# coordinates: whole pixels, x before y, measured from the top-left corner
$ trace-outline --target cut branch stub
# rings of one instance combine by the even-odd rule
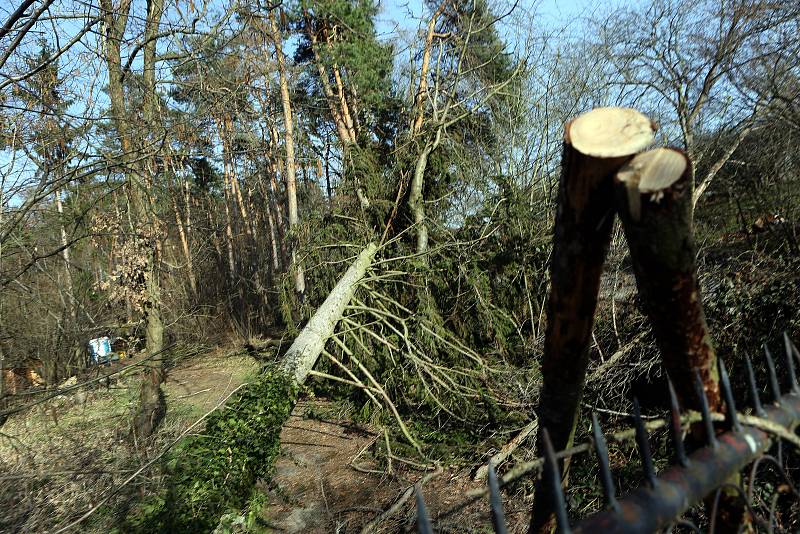
[[[542,369],[542,389],[537,411],[541,429],[547,426],[555,450],[564,450],[572,442],[580,401],[585,383],[589,348],[602,268],[610,241],[615,211],[613,177],[630,158],[652,142],[655,125],[641,113],[626,108],[599,108],[578,117],[565,126],[561,176],[550,270],[551,286],[548,303],[548,320]],[[553,523],[552,502],[545,488],[537,488],[530,532],[546,532]],[[540,451],[543,445],[540,431],[538,442]],[[564,469],[566,481],[567,464]]]
[[[631,254],[634,271],[645,312],[650,319],[666,370],[672,379],[683,405],[695,409],[699,408],[696,396],[693,391],[693,369],[698,369],[711,409],[717,411],[722,409],[715,355],[703,312],[696,272],[695,251],[692,235],[690,177],[690,161],[681,151],[670,149],[656,149],[638,155],[621,169],[615,178],[618,208]]]

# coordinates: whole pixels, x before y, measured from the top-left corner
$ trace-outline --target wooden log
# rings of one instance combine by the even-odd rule
[[[479,481],[486,481],[488,474],[488,466],[491,464],[496,467],[503,462],[533,434],[538,430],[538,420],[534,420],[529,423],[496,453],[490,459],[487,463],[478,468],[472,480]]]
[[[547,307],[548,315],[542,371],[542,388],[537,412],[540,428],[537,442],[541,450],[542,438],[541,429],[547,428],[556,451],[568,448],[572,443],[586,376],[591,335],[602,269],[610,241],[614,215],[614,175],[633,155],[646,148],[653,140],[655,125],[638,111],[627,108],[598,108],[576,118],[566,125],[551,264],[551,287]],[[530,532],[544,532],[552,530],[554,523],[550,493],[537,485],[530,527]],[[568,460],[563,467],[565,481],[568,468]]]
[[[664,365],[672,380],[684,408],[700,409],[693,388],[693,369],[699,369],[712,410],[723,411],[718,382],[715,353],[704,317],[696,271],[696,252],[692,235],[691,163],[683,153],[677,150],[660,148],[639,154],[620,170],[615,179],[618,208],[629,247],[634,271],[644,310],[651,322]]]
[[[696,255],[692,229],[691,161],[679,150],[659,148],[637,155],[614,177],[619,212],[630,251],[635,275],[644,310],[651,323],[664,367],[670,375],[683,408],[699,409],[699,400],[694,390],[694,369],[699,371],[711,411],[723,412],[725,408],[720,393],[717,359],[704,314],[697,276]],[[730,489],[723,489],[718,505],[717,525],[720,531],[736,531],[752,520],[737,493]],[[691,450],[704,444],[704,432],[699,425],[693,425],[687,437],[686,447]],[[709,513],[714,509],[713,495],[705,502]],[[740,481],[738,475],[727,481],[733,486],[740,486]]]
[[[296,384],[304,384],[309,372],[313,368],[327,341],[333,334],[335,326],[340,319],[345,308],[352,297],[358,283],[371,265],[378,247],[375,243],[370,243],[362,251],[357,258],[334,287],[324,301],[299,334],[285,354],[282,366],[284,371],[295,380]]]

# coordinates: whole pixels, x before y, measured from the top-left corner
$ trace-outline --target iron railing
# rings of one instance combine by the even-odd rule
[[[648,533],[675,526],[682,526],[699,533],[698,525],[681,516],[710,496],[713,504],[708,517],[707,532],[716,530],[718,505],[721,493],[726,489],[739,496],[755,527],[772,533],[776,528],[775,505],[767,506],[766,517],[753,506],[755,485],[759,468],[765,464],[772,465],[782,482],[781,491],[793,495],[800,503],[800,493],[783,466],[782,442],[787,441],[797,447],[800,441],[793,429],[800,423],[800,389],[795,371],[795,357],[800,361],[800,353],[784,332],[786,370],[789,377],[789,392],[782,395],[774,360],[768,348],[764,345],[771,401],[767,406],[761,402],[751,360],[746,355],[747,381],[754,416],[740,414],[737,410],[728,374],[723,361],[719,359],[720,385],[726,409],[725,416],[711,413],[699,373],[695,377],[695,389],[699,400],[701,420],[705,441],[703,446],[687,456],[683,441],[684,423],[672,383],[668,380],[671,405],[669,424],[670,438],[675,451],[672,466],[657,475],[638,401],[634,398],[633,421],[637,446],[642,466],[643,482],[626,496],[618,500],[609,461],[606,439],[596,414],[592,414],[593,448],[597,457],[606,509],[574,524],[570,522],[557,458],[546,429],[543,429],[543,476],[553,497],[558,530],[562,533]],[[495,468],[491,463],[488,467],[488,491],[492,525],[495,533],[505,534],[507,530],[501,493],[502,481],[498,479]],[[417,488],[417,529],[420,534],[434,533],[421,489]],[[729,481],[752,462],[747,488]],[[778,457],[766,454],[776,441],[778,445]],[[722,422],[722,433],[717,435],[714,420]]]

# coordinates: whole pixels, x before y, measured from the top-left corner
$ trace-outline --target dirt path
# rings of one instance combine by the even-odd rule
[[[222,351],[202,358],[195,358],[177,366],[168,373],[164,389],[168,405],[189,408],[193,413],[200,414],[207,412],[228,396],[236,388],[256,375],[260,366],[257,361],[247,355],[225,355]]]
[[[383,501],[402,489],[398,483],[376,474],[359,472],[350,466],[360,451],[374,442],[378,436],[369,430],[344,421],[310,419],[303,416],[309,408],[325,408],[322,402],[300,402],[281,433],[282,454],[276,463],[276,473],[266,514],[270,523],[279,531],[291,533],[313,533],[354,531],[357,524],[363,523],[364,507],[379,511]]]
[[[322,413],[331,412],[329,402],[318,400],[300,402],[281,433],[282,454],[276,463],[276,472],[264,512],[265,520],[276,532],[320,534],[325,533],[358,533],[368,523],[389,508],[410,487],[427,473],[395,462],[393,475],[388,475],[374,463],[368,448],[383,436],[372,429],[356,425],[346,420],[311,418],[305,416],[306,412]],[[471,480],[467,469],[445,469],[424,485],[424,493],[432,517],[462,500],[465,491],[482,485]],[[485,505],[477,504],[438,525],[449,528],[448,532],[484,532],[481,527],[490,525]],[[398,512],[379,526],[377,532],[405,532],[413,523],[416,511],[414,499],[410,498],[400,508]],[[371,469],[375,472],[361,472],[350,464],[355,463],[364,470]],[[509,518],[513,526],[516,512],[510,509]],[[524,532],[524,523],[517,529],[512,527],[511,532]]]

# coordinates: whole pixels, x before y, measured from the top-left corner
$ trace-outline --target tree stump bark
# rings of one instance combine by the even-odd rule
[[[629,248],[638,289],[645,312],[651,322],[664,366],[672,380],[684,408],[700,409],[694,390],[694,369],[699,369],[711,410],[722,411],[715,353],[705,320],[697,278],[696,253],[692,234],[691,163],[681,151],[661,148],[640,154],[623,167],[615,178],[618,209]]]
[[[542,430],[547,428],[555,450],[567,449],[572,443],[585,381],[593,323],[603,265],[610,241],[614,217],[614,175],[633,155],[646,148],[653,140],[655,125],[641,113],[629,108],[598,108],[576,118],[566,125],[551,264],[551,287],[547,307],[548,315],[542,371],[542,388],[537,412],[540,427],[537,444],[542,451]],[[555,522],[550,493],[537,483],[530,532],[547,532],[553,529]],[[564,480],[567,480],[568,460],[563,463]]]
[[[631,255],[633,267],[644,310],[651,323],[663,364],[673,383],[683,408],[700,409],[699,400],[694,389],[694,371],[699,370],[710,409],[717,412],[725,412],[720,390],[716,355],[705,319],[697,276],[696,255],[692,229],[691,161],[679,150],[661,148],[639,154],[620,170],[615,179],[618,208]],[[721,531],[737,531],[742,525],[750,522],[750,516],[734,490],[726,490],[720,496],[717,523]],[[704,431],[696,424],[687,437],[687,449],[692,450],[705,445]],[[713,497],[705,503],[709,512],[713,509]],[[737,475],[730,483],[737,486],[740,479]]]

